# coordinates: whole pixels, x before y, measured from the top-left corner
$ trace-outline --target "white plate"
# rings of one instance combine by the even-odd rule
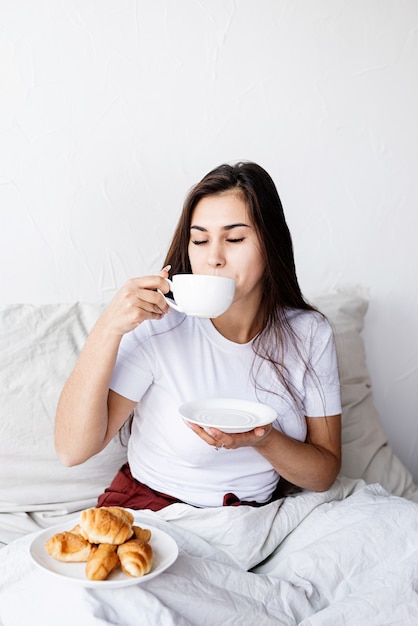
[[[263,426],[272,423],[277,417],[275,410],[265,404],[237,399],[225,398],[210,398],[184,403],[179,409],[180,414],[188,421],[199,425],[204,428],[215,428],[227,433],[235,433],[246,432],[251,430],[258,426]]]
[[[105,581],[92,581],[87,578],[85,572],[86,563],[75,563],[58,561],[49,555],[45,548],[45,542],[55,534],[72,528],[76,522],[72,525],[67,523],[46,529],[37,534],[29,546],[30,555],[34,563],[46,572],[80,586],[104,589],[129,586],[145,582],[160,574],[173,564],[178,555],[178,546],[171,536],[157,528],[152,527],[146,524],[142,525],[140,521],[136,524],[151,530],[151,538],[150,543],[153,550],[153,563],[151,571],[142,577],[131,577],[127,575],[119,568],[113,571]]]

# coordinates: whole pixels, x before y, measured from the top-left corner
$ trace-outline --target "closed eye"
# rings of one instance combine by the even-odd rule
[[[239,243],[243,241],[244,241],[245,237],[241,237],[243,238],[228,238],[226,241],[230,243]],[[192,243],[197,246],[202,245],[208,243],[208,241],[206,240],[192,240]]]

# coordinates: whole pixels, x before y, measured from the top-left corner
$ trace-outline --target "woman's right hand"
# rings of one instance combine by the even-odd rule
[[[169,292],[169,283],[164,279],[168,278],[168,269],[164,268],[159,275],[141,277],[129,279],[117,293],[106,308],[99,321],[100,325],[105,326],[107,331],[121,336],[135,328],[145,320],[150,319],[159,320],[171,309],[161,294]]]
[[[146,319],[161,319],[169,308],[162,294],[170,291],[167,280],[169,268],[164,268],[159,275],[130,279],[116,294],[92,329],[80,354],[77,362],[64,387],[58,403],[55,426],[55,446],[61,461],[66,465],[74,465],[83,462],[104,448],[126,420],[136,403],[115,393],[109,393],[109,386],[122,336],[133,329]]]

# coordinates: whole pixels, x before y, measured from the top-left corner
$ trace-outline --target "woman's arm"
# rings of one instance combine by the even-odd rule
[[[232,434],[227,434],[215,429],[210,429],[210,434],[196,425],[190,425],[199,436],[211,445],[232,449],[244,446],[253,446],[276,470],[284,478],[299,487],[316,491],[323,491],[329,488],[335,480],[341,468],[341,415],[307,418],[307,437],[305,442],[298,441],[282,433],[271,426],[263,427],[258,427],[248,433]]]
[[[118,431],[130,414],[136,403],[108,390],[122,336],[132,330],[146,319],[161,319],[169,308],[163,297],[157,290],[167,293],[169,287],[164,279],[169,274],[164,269],[159,276],[144,277],[130,280],[116,295],[97,322],[91,332],[73,370],[62,391],[58,404],[55,422],[55,445],[58,456],[65,465],[74,465],[82,462],[101,451]]]
[[[323,491],[331,487],[340,471],[341,465],[341,415],[332,415],[334,416],[307,418],[307,438],[305,442],[296,441],[273,428],[263,436],[261,436],[259,443],[254,445],[255,449],[268,460],[280,475],[290,482],[300,487],[316,491]]]

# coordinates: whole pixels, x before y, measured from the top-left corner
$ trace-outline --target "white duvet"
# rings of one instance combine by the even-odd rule
[[[276,625],[327,626],[418,626],[418,504],[405,499],[391,496],[378,485],[365,486],[364,482],[340,479],[328,492],[322,493],[305,492],[260,508],[243,506],[212,509],[198,509],[177,503],[157,513],[139,511],[141,521],[164,531],[176,539],[180,555],[169,569],[145,583],[123,588],[100,590],[74,586],[34,566],[29,558],[28,547],[35,535],[28,535],[13,542],[0,551],[0,623],[4,626],[84,626],[106,624],[129,626],[148,625],[165,626]]]

